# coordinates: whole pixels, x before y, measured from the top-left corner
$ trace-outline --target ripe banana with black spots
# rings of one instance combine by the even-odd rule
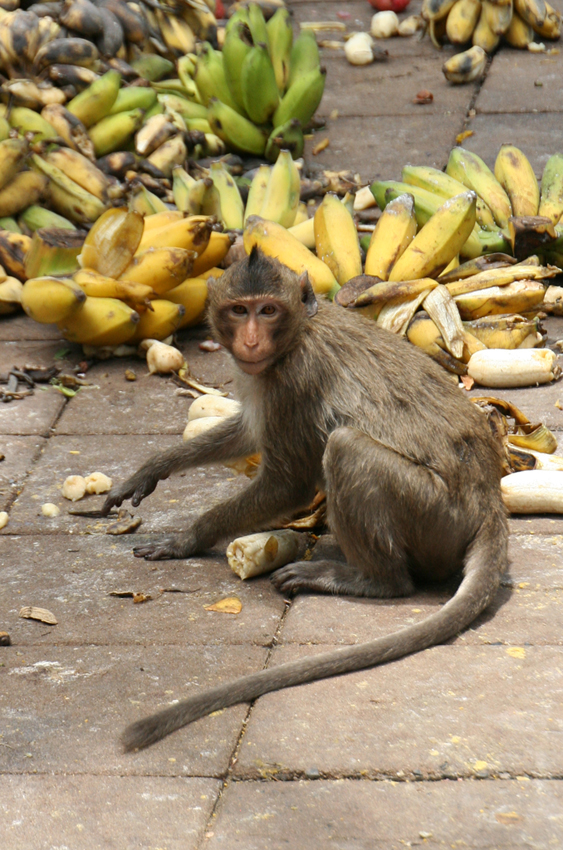
[[[494,172],[496,178],[503,187],[509,197],[514,216],[537,216],[540,200],[540,193],[538,183],[530,162],[520,149],[512,145],[502,145],[496,158]]]
[[[563,214],[563,154],[554,154],[549,159],[544,168],[541,183],[541,191],[538,215],[547,217],[551,219],[553,224],[557,224]]]

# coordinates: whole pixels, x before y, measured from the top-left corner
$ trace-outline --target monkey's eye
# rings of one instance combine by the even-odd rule
[[[277,311],[276,312],[276,307],[272,305],[268,305],[264,306],[261,312],[266,316],[270,316],[274,315]]]
[[[233,313],[240,316],[244,315],[248,312],[245,306],[241,304],[236,304],[231,307]]]

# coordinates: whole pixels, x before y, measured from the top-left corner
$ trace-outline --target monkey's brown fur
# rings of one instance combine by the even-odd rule
[[[218,539],[254,530],[311,502],[317,485],[327,493],[329,523],[348,562],[322,560],[290,564],[273,574],[272,581],[284,593],[307,590],[373,597],[405,596],[413,592],[415,579],[443,580],[463,568],[464,577],[455,596],[439,611],[422,622],[383,638],[264,670],[197,695],[130,726],[122,737],[126,751],[145,747],[198,718],[223,707],[252,699],[271,691],[380,664],[444,641],[469,625],[491,601],[507,563],[507,523],[500,492],[501,460],[486,420],[426,354],[369,321],[321,299],[318,306],[306,276],[300,278],[276,262],[255,252],[211,284],[208,316],[215,335],[235,356],[237,394],[242,403],[241,412],[191,441],[155,457],[107,497],[105,510],[130,498],[135,506],[164,478],[180,468],[233,459],[260,451],[263,458],[259,473],[244,492],[199,516],[188,532],[136,548],[135,555],[149,559],[187,557],[210,547]],[[263,303],[274,305],[276,317],[261,313]],[[241,371],[259,359],[259,374]],[[248,318],[257,307],[254,325]]]

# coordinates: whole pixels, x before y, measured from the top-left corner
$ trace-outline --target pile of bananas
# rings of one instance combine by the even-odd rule
[[[65,339],[77,343],[98,347],[137,343],[144,339],[164,339],[178,329],[201,321],[207,294],[207,277],[223,273],[217,267],[233,243],[229,234],[214,230],[215,220],[207,216],[189,216],[175,209],[143,218],[139,213],[122,208],[108,210],[102,214],[81,244],[73,246],[74,254],[65,256],[66,272],[62,273],[61,256],[57,274],[40,272],[38,276],[29,276],[24,284],[12,276],[1,275],[5,278],[0,284],[0,312],[8,312],[10,307],[21,306],[30,317],[41,323],[56,323]],[[46,229],[35,232],[24,262],[28,271],[37,254],[41,254],[50,230]]]
[[[215,50],[208,43],[200,44],[198,54],[184,57],[182,71],[192,78],[193,89],[183,80],[188,95],[206,106],[210,131],[220,137],[231,150],[262,156],[274,161],[281,148],[290,150],[295,158],[301,156],[303,149],[303,127],[308,124],[321,101],[324,89],[325,71],[320,67],[319,52],[314,33],[304,29],[294,42],[290,16],[286,8],[280,7],[266,24],[260,5],[251,3],[236,11],[228,21],[222,51]]]
[[[19,9],[19,0],[4,0],[0,9],[0,66],[5,75],[14,80],[48,80],[64,87],[90,82],[102,59],[110,64],[125,61],[129,63],[154,53],[171,61],[194,50],[197,37],[217,43],[217,23],[211,7],[203,0],[158,1],[143,4],[122,0],[49,0],[28,5],[26,11]],[[45,93],[52,87],[42,82],[40,86]]]
[[[483,74],[487,58],[498,46],[503,37],[511,47],[541,51],[546,49],[535,42],[536,35],[540,40],[555,40],[560,39],[562,16],[545,0],[477,0],[423,0],[421,15],[427,23],[430,36],[434,44],[439,48],[446,39],[454,45],[464,45],[471,42],[473,47],[452,57],[444,64],[443,71],[448,80],[455,83],[470,82]]]

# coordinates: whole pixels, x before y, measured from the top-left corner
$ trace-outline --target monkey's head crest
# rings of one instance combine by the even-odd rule
[[[318,304],[306,271],[301,276],[276,259],[268,256],[257,246],[253,246],[248,258],[237,264],[236,286],[238,297],[272,297],[288,302],[288,306],[296,309],[299,302],[304,305],[306,315],[310,318],[318,312]]]

